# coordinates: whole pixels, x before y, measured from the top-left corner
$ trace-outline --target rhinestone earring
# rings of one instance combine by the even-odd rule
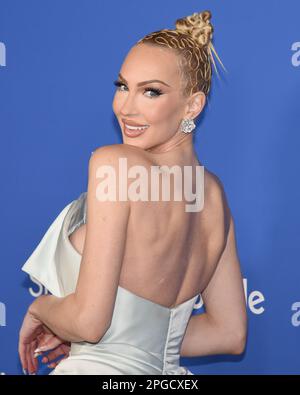
[[[196,126],[193,120],[194,119],[183,119],[181,123],[181,127],[180,130],[185,133],[189,133],[193,131],[191,130],[194,130]]]

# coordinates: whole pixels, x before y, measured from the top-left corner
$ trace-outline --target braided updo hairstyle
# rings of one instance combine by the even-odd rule
[[[182,86],[182,94],[186,97],[198,91],[202,91],[207,96],[210,90],[212,71],[211,61],[214,65],[215,69],[218,75],[217,69],[212,54],[212,50],[224,69],[225,69],[211,42],[214,29],[210,22],[211,16],[211,12],[207,10],[176,20],[176,29],[164,29],[148,34],[137,42],[137,44],[142,43],[162,46],[174,50],[178,54],[179,68],[181,76]]]

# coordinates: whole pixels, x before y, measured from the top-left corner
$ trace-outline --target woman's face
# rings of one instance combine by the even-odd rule
[[[138,44],[131,49],[126,58],[121,68],[113,101],[113,110],[117,118],[121,128],[124,143],[137,146],[146,150],[164,145],[170,141],[182,136],[183,134],[179,129],[180,124],[185,114],[187,99],[183,97],[182,93],[180,71],[178,65],[178,59],[176,54],[170,51],[160,47],[143,44]],[[123,120],[128,121],[129,125],[135,123],[142,126],[149,126],[141,132],[134,130],[127,131],[125,126]],[[150,80],[159,80],[163,82],[144,82]],[[134,137],[132,134],[139,134]],[[131,133],[131,137],[127,134]]]

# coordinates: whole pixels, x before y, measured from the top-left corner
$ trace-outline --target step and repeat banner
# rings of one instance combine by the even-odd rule
[[[214,69],[210,96],[195,133],[195,146],[200,162],[222,180],[235,223],[237,248],[241,266],[248,319],[247,342],[244,353],[237,355],[213,355],[181,359],[181,364],[197,374],[300,374],[300,209],[299,160],[300,140],[300,32],[299,23],[300,3],[296,0],[279,1],[273,0],[240,2],[236,0],[214,1],[186,0],[146,1],[52,0],[0,0],[0,96],[1,172],[2,190],[1,194],[0,339],[0,373],[4,375],[23,375],[18,353],[18,335],[26,310],[35,298],[48,292],[40,283],[22,271],[22,267],[62,208],[86,190],[88,160],[92,151],[99,146],[122,142],[121,133],[112,108],[116,80],[123,61],[131,46],[148,33],[165,28],[173,29],[177,19],[208,9],[212,15],[211,22],[214,28],[213,44],[227,71],[222,70],[217,62],[220,79]],[[202,314],[206,309],[200,296],[191,314]],[[40,362],[38,374],[45,375],[52,371]]]

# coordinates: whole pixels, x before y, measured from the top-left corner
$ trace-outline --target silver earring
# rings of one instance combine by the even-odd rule
[[[193,120],[194,119],[183,119],[181,123],[181,127],[180,130],[185,133],[189,133],[193,131],[191,130],[194,130],[196,126]]]

